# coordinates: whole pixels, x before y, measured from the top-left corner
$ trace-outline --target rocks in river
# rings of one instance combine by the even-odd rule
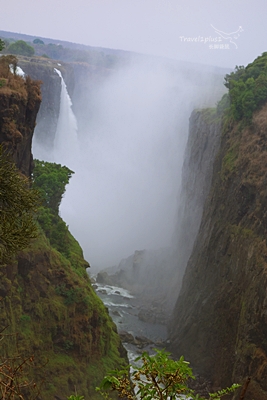
[[[154,344],[154,342],[146,337],[144,336],[137,336],[136,335],[135,340],[137,347],[142,348],[149,345]]]
[[[120,339],[121,337],[122,342],[126,343],[135,344],[135,340],[134,336],[130,333],[126,331],[120,331],[119,333]]]
[[[130,333],[126,331],[120,331],[119,334],[122,341],[122,342],[135,345],[136,346],[139,348],[143,348],[149,345],[151,345],[155,343],[151,340],[144,336],[137,336],[135,337]]]
[[[115,311],[112,311],[112,314],[115,316],[119,316],[120,317],[121,316],[119,312],[117,310],[113,310]]]
[[[107,292],[105,289],[99,289],[98,292],[102,294],[105,294],[106,296]]]
[[[120,291],[117,290],[113,293],[120,295],[121,294]]]
[[[110,277],[107,273],[108,272],[103,271],[98,273],[96,278],[96,282],[99,283],[107,285],[112,285],[112,281]]]

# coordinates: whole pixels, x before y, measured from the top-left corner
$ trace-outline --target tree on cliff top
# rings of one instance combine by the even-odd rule
[[[49,208],[56,214],[58,214],[60,204],[63,196],[65,192],[65,188],[74,172],[65,166],[62,166],[59,164],[41,161],[39,160],[34,160],[35,166],[33,172],[33,177],[34,185],[39,191],[43,200],[45,206]]]
[[[24,41],[23,40],[19,40],[14,43],[10,44],[7,50],[8,50],[8,52],[12,54],[19,55],[29,56],[29,57],[33,56],[35,51],[33,47],[29,45]]]
[[[59,215],[59,206],[65,192],[65,188],[74,172],[65,166],[59,164],[35,160],[34,159],[35,166],[33,173],[33,186],[39,191],[43,204],[43,206],[39,208],[37,219],[45,234],[50,241],[51,246],[63,254],[68,258],[71,256],[70,245],[70,235],[66,224]],[[78,252],[79,254],[79,249],[77,247]]]
[[[9,262],[12,256],[29,244],[30,239],[37,237],[37,227],[35,219],[35,213],[39,200],[38,193],[30,188],[28,179],[19,172],[13,162],[8,158],[0,145],[0,265]]]

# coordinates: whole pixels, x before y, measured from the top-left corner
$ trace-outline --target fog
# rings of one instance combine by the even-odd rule
[[[188,131],[188,119],[193,108],[214,100],[210,100],[208,94],[211,88],[203,80],[196,85],[196,80],[193,72],[185,77],[184,72],[160,62],[157,63],[139,60],[113,72],[87,94],[91,109],[81,131],[77,120],[77,133],[75,123],[68,123],[68,128],[74,134],[66,132],[66,123],[63,130],[58,126],[53,155],[43,157],[64,164],[75,171],[68,187],[60,208],[61,215],[83,248],[85,257],[91,265],[92,269],[98,269],[118,264],[121,259],[130,255],[136,250],[153,249],[170,246],[176,220],[177,206],[184,152]],[[61,102],[60,120],[69,119],[71,103],[64,100],[64,92]],[[77,98],[75,108],[84,106]],[[73,138],[77,136],[77,147],[73,145]],[[38,149],[34,147],[34,156],[38,158]],[[83,92],[83,103],[87,97]]]

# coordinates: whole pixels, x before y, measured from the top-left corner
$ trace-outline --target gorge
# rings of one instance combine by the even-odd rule
[[[109,68],[105,65],[93,66],[87,63],[37,58],[19,57],[19,64],[25,73],[42,81],[43,100],[37,120],[33,150],[34,157],[65,164],[75,172],[59,211],[81,244],[93,272],[101,271],[98,279],[106,279],[106,284],[125,287],[143,303],[143,315],[153,323],[164,322],[169,328],[167,345],[174,357],[185,356],[197,374],[211,382],[212,388],[222,388],[236,381],[242,385],[250,378],[245,400],[266,399],[266,258],[265,228],[266,138],[266,52],[253,63],[229,76],[230,98],[225,96],[212,108],[225,92],[222,82],[226,71],[215,70],[140,57],[123,60]],[[50,351],[55,342],[62,354],[69,356],[67,346],[74,342],[73,362],[66,358],[55,366],[54,371],[66,368],[61,383],[55,381],[47,393],[57,393],[54,387],[71,390],[77,379],[83,392],[92,397],[92,385],[85,382],[81,369],[85,366],[96,383],[95,367],[105,370],[118,360],[122,364],[125,355],[115,328],[102,303],[96,298],[85,271],[88,264],[80,257],[77,276],[70,261],[64,261],[48,246],[44,253],[40,251],[21,254],[17,265],[7,268],[8,279],[17,287],[16,273],[25,279],[23,291],[35,282],[38,288],[27,301],[16,299],[25,314],[35,315],[33,302],[45,303],[60,324],[50,321],[52,329],[60,329],[42,348],[39,340],[35,339],[35,347]],[[96,313],[77,304],[64,315],[64,288],[58,289],[62,296],[58,315],[56,302],[49,305],[47,293],[63,282],[66,287],[83,288],[94,303]],[[31,159],[28,152],[27,166],[20,167],[28,176],[31,171]],[[96,364],[90,364],[85,355],[93,349],[98,349],[91,355]],[[74,328],[67,332],[68,321],[75,321]],[[37,319],[43,317],[44,311],[41,305]],[[32,329],[37,330],[33,316]],[[92,318],[87,325],[88,312]],[[80,334],[89,329],[88,336]],[[12,284],[6,281],[5,290]]]

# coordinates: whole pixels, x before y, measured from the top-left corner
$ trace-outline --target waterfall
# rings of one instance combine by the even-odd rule
[[[58,69],[54,68],[55,72],[60,76],[61,80],[61,90],[60,109],[57,126],[54,142],[53,151],[53,155],[54,161],[68,166],[72,168],[75,162],[75,158],[77,154],[78,148],[77,125],[77,121],[75,116],[72,110],[72,102],[68,93],[66,85],[61,73]]]

